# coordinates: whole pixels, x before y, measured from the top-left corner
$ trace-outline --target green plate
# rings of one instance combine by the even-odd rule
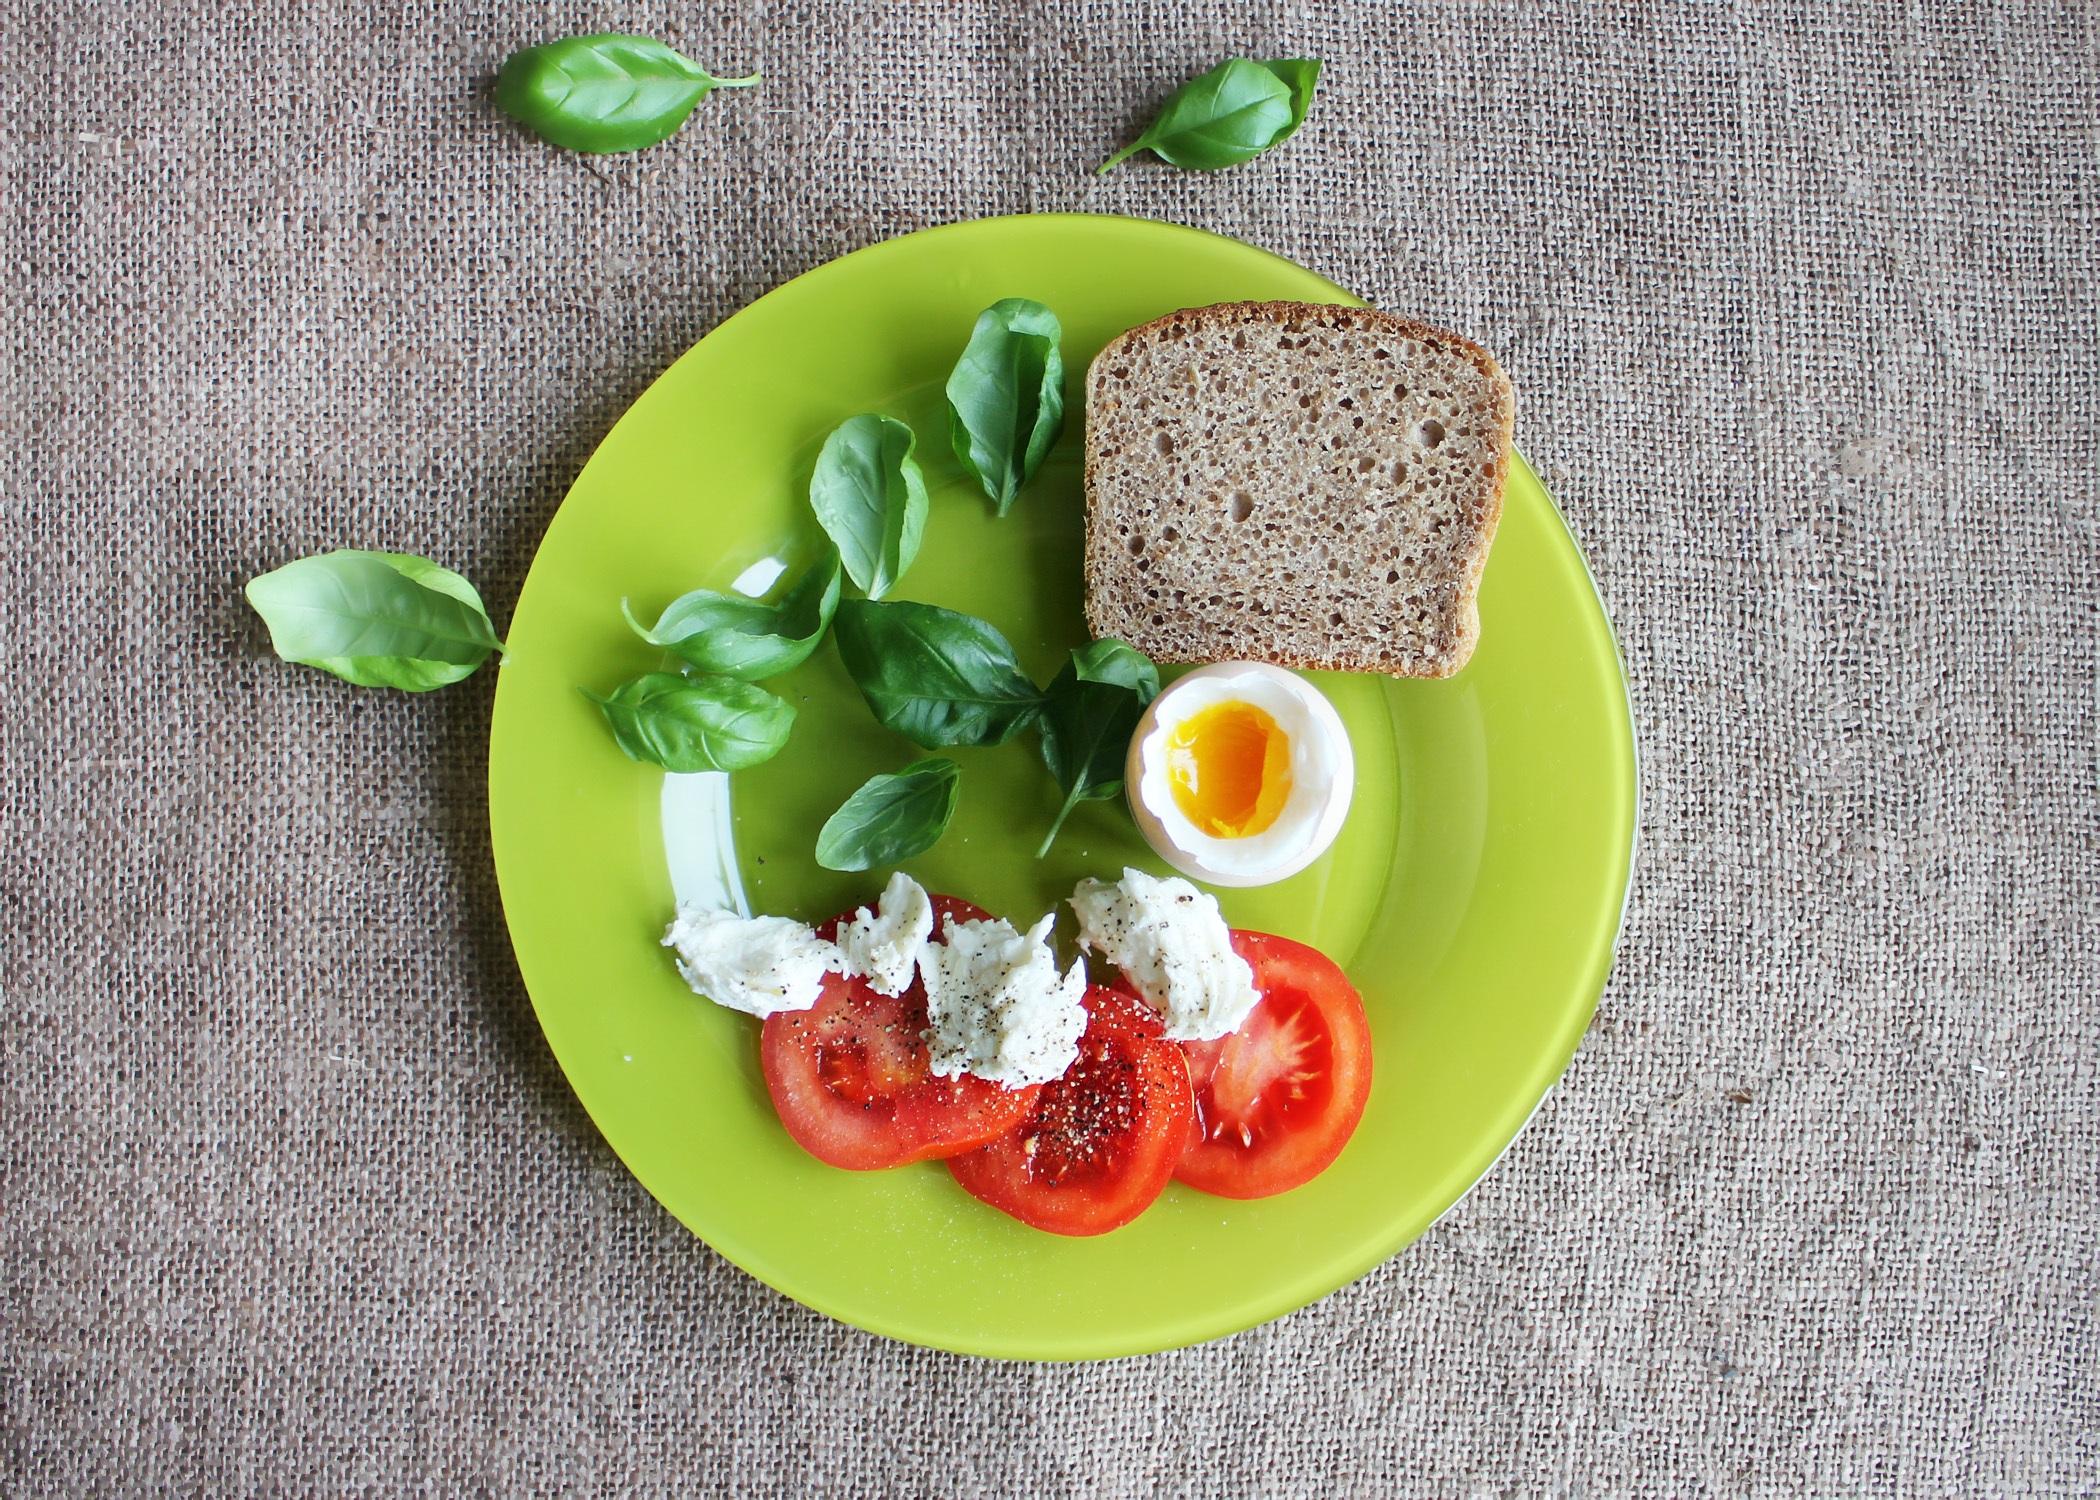
[[[1091,1240],[1033,1232],[965,1195],[938,1163],[861,1175],[824,1167],[795,1146],[775,1119],[757,1062],[757,1023],[693,996],[658,943],[678,887],[812,920],[876,895],[885,872],[844,877],[813,864],[816,830],[854,786],[921,753],[874,725],[827,644],[800,670],[770,683],[801,711],[789,749],[759,769],[727,777],[668,777],[625,759],[584,694],[662,664],[621,622],[623,595],[647,618],[680,592],[797,571],[818,540],[805,489],[820,442],[846,416],[879,410],[913,424],[933,499],[924,548],[897,593],[989,617],[1042,682],[1083,639],[1079,393],[1087,361],[1115,333],[1177,308],[1243,298],[1354,302],[1338,286],[1256,248],[1183,227],[1103,216],[1030,216],[964,223],[886,242],[819,268],[760,299],[704,338],[640,398],[593,456],[547,531],[513,618],[491,733],[491,825],[503,899],[520,967],[554,1054],[616,1153],[671,1212],[732,1262],[799,1301],[872,1332],[957,1351],[1024,1358],[1093,1358],[1160,1350],[1242,1330],[1335,1290],[1395,1253],[1454,1203],[1506,1147],[1565,1066],[1607,976],[1628,884],[1637,785],[1626,690],[1610,627],[1578,550],[1537,478],[1519,461],[1481,595],[1483,638],[1469,667],[1444,683],[1313,674],[1349,724],[1360,771],[1354,810],[1334,850],[1301,875],[1269,888],[1219,892],[1229,921],[1314,943],[1345,966],[1364,994],[1375,1041],[1376,1078],[1362,1126],[1337,1163],[1314,1183],[1268,1201],[1235,1203],[1175,1186],[1131,1226]],[[1162,872],[1118,803],[1087,804],[1045,861],[1031,854],[1057,802],[1028,737],[999,749],[963,750],[962,806],[944,842],[907,868],[929,888],[964,896],[1026,925],[1089,874],[1113,877],[1126,862]],[[941,389],[980,309],[1013,294],[1047,302],[1063,319],[1073,417],[1049,463],[1006,520],[997,520],[950,454]]]

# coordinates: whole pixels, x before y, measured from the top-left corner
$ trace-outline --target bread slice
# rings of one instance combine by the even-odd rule
[[[1096,637],[1121,637],[1161,662],[1255,659],[1293,667],[1420,677],[1449,677],[1467,662],[1479,635],[1477,589],[1500,515],[1511,460],[1513,394],[1494,357],[1462,337],[1370,308],[1254,301],[1185,310],[1128,331],[1109,343],[1089,367],[1086,404],[1086,617]]]

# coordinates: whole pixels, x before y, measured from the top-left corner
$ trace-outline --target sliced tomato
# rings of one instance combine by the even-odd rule
[[[971,1076],[935,1077],[923,1036],[928,1024],[924,990],[917,980],[901,996],[882,996],[862,980],[829,975],[817,1005],[802,1011],[777,1013],[765,1021],[761,1042],[761,1062],[778,1114],[790,1135],[820,1161],[849,1170],[874,1170],[974,1149],[1003,1136],[1029,1114],[1036,1102],[1037,1088],[1012,1089]],[[949,915],[960,921],[986,918],[982,909],[950,897],[934,896],[937,941]],[[849,914],[818,929],[830,938]]]
[[[1362,1000],[1339,967],[1312,947],[1271,935],[1234,931],[1233,948],[1250,964],[1261,999],[1236,1032],[1215,1041],[1182,1043],[1195,1089],[1196,1124],[1175,1175],[1182,1182],[1215,1195],[1244,1199],[1268,1196],[1301,1186],[1333,1163],[1362,1117],[1371,1082],[1371,1046]]]
[[[1177,1046],[1162,1039],[1160,1022],[1147,1006],[1117,991],[1095,985],[1084,996],[1090,1017],[1077,1060],[1063,1078],[1043,1085],[1029,1116],[1000,1139],[982,1149],[950,1157],[947,1165],[960,1184],[975,1197],[1036,1228],[1074,1236],[1104,1233],[1128,1222],[1150,1205],[1164,1188],[1184,1150],[1194,1107],[1187,1068]]]

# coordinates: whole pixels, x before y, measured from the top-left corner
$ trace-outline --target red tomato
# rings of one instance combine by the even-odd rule
[[[1338,966],[1315,949],[1280,937],[1235,930],[1233,947],[1251,966],[1261,999],[1237,1031],[1216,1041],[1183,1043],[1195,1089],[1197,1118],[1187,1151],[1174,1173],[1178,1180],[1211,1194],[1244,1199],[1270,1196],[1301,1185],[1321,1173],[1341,1152],[1361,1118],[1371,1083],[1370,1037],[1361,999]]]
[[[971,1076],[944,1078],[933,1075],[923,1035],[928,1023],[924,991],[917,979],[900,997],[881,996],[862,979],[828,975],[819,1001],[808,1010],[776,1013],[764,1022],[760,1053],[767,1083],[783,1125],[798,1143],[824,1163],[851,1170],[874,1170],[970,1150],[1004,1135],[1029,1114],[1036,1101],[1037,1088],[1012,1089]],[[948,915],[960,921],[986,918],[984,910],[953,898],[934,896],[937,941]],[[829,938],[850,913],[818,929]]]
[[[990,1146],[948,1158],[947,1166],[967,1192],[1033,1227],[1067,1235],[1096,1235],[1130,1222],[1162,1192],[1185,1148],[1193,1106],[1186,1064],[1149,1008],[1116,991],[1096,986],[1086,992],[1089,1024],[1081,1039],[1079,1058],[1063,1078],[1043,1085],[1031,1115]]]

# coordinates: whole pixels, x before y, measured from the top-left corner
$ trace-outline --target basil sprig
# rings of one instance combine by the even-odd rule
[[[1064,406],[1060,323],[1049,307],[1025,298],[1001,299],[978,316],[970,339],[945,387],[954,450],[965,471],[978,481],[1004,517],[1022,487],[1032,478],[1063,430]]]
[[[327,671],[355,684],[422,692],[461,680],[502,647],[475,587],[459,574],[414,555],[346,549],[301,559],[249,581],[244,594],[269,627],[273,649],[281,658]]]
[[[952,818],[958,801],[960,766],[952,760],[938,757],[919,760],[899,773],[876,775],[850,796],[822,827],[816,847],[816,861],[827,869],[857,871],[898,863],[924,852],[940,839]]]
[[[1140,150],[1149,149],[1175,166],[1214,171],[1243,163],[1287,139],[1303,123],[1315,90],[1321,65],[1317,59],[1285,59],[1265,63],[1234,57],[1184,85],[1168,98],[1150,127],[1135,141],[1096,170],[1103,175]]]
[[[600,705],[620,746],[632,759],[679,773],[741,770],[771,759],[785,744],[797,713],[792,704],[752,684],[721,676],[692,677],[674,673],[647,673],[617,687],[609,697],[585,693]]]
[[[841,604],[835,623],[835,638],[842,661],[878,722],[924,748],[1003,744],[1033,720],[1043,701],[1003,635],[983,620],[935,606],[902,601],[884,604],[849,600]]]
[[[1158,695],[1160,685],[1156,667],[1147,657],[1122,641],[1108,637],[1076,650],[1046,692],[1038,726],[1043,763],[1066,796],[1037,852],[1038,859],[1047,853],[1072,810],[1082,801],[1111,799],[1123,792],[1129,743],[1146,706]]]
[[[629,625],[647,642],[668,649],[703,672],[756,681],[789,671],[804,662],[815,650],[832,621],[841,593],[841,562],[836,550],[826,545],[823,555],[776,604],[768,604],[732,593],[698,589],[679,598],[665,609],[653,629],[644,627],[622,601]]]
[[[742,78],[717,78],[674,49],[648,37],[612,33],[572,37],[519,51],[508,57],[496,81],[495,100],[500,108],[556,145],[584,153],[628,152],[654,145],[674,133],[708,94],[718,87],[746,87],[761,81],[758,73]]]
[[[907,424],[880,415],[865,414],[848,419],[830,434],[821,451],[810,482],[810,502],[819,522],[839,550],[847,574],[870,599],[879,598],[897,583],[918,552],[926,520],[929,500],[920,467],[912,456],[916,440]]]

